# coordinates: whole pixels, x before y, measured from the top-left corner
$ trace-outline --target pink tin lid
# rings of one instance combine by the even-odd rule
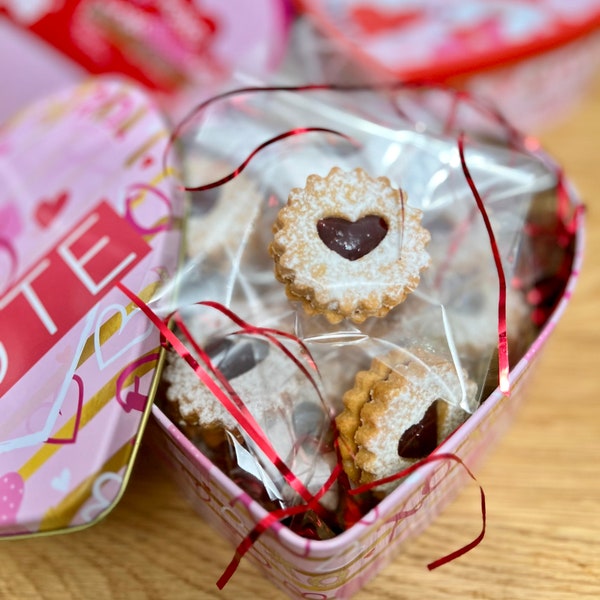
[[[442,80],[475,73],[536,55],[558,47],[598,30],[600,26],[600,3],[596,0],[575,0],[568,2],[557,0],[497,0],[482,2],[466,0],[350,0],[343,2],[332,0],[299,0],[299,4],[312,18],[322,31],[350,54],[385,73],[407,80],[415,79]]]
[[[81,527],[96,521],[110,510],[123,492],[150,408],[160,345],[159,334],[119,288],[122,284],[150,303],[177,265],[179,246],[180,201],[174,172],[164,172],[162,160],[170,135],[161,114],[144,93],[119,81],[98,79],[61,91],[20,112],[0,128],[0,406],[0,535],[19,535]]]

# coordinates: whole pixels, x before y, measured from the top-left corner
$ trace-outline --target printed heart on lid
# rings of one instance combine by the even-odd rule
[[[348,260],[352,261],[357,260],[374,250],[386,236],[388,229],[388,225],[384,218],[377,215],[368,215],[353,222],[341,217],[329,217],[321,219],[316,223],[319,237],[328,248]]]
[[[135,311],[123,288],[148,303],[170,281],[178,265],[183,196],[179,192],[178,168],[166,169],[163,162],[169,141],[169,127],[153,99],[132,84],[101,77],[45,97],[7,121],[0,133],[4,177],[0,178],[0,393],[0,459],[4,468],[0,477],[0,537],[22,531],[37,533],[37,528],[59,530],[70,526],[72,515],[66,507],[85,502],[93,492],[81,482],[90,481],[101,465],[118,455],[125,475],[133,459],[130,440],[140,438],[151,404],[148,391],[157,365],[160,334],[140,311]],[[123,377],[119,389],[130,393],[127,413],[117,403],[115,382],[126,367],[143,360],[142,364]],[[27,483],[27,507],[19,512],[24,486],[21,472]],[[52,512],[51,524],[44,520]]]
[[[43,228],[49,227],[64,209],[69,199],[69,193],[66,191],[61,191],[51,199],[42,199],[37,206],[35,212],[35,219],[39,226]]]

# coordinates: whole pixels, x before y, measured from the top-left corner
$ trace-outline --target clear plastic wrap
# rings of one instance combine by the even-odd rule
[[[423,459],[468,418],[502,378],[505,369],[522,355],[536,332],[530,293],[538,281],[555,275],[564,250],[547,262],[534,247],[528,229],[531,220],[557,219],[557,173],[495,112],[449,90],[416,86],[372,89],[313,86],[304,88],[254,88],[227,93],[202,105],[176,129],[173,150],[180,150],[190,203],[186,226],[185,254],[179,273],[151,307],[163,316],[177,313],[174,330],[190,354],[168,349],[158,401],[169,416],[214,463],[269,509],[288,509],[308,503],[316,515],[313,520],[295,516],[295,529],[315,538],[329,537],[347,527],[348,490],[362,491],[360,511],[398,485],[406,469]],[[335,319],[340,304],[332,301],[325,312],[308,307],[275,276],[274,265],[281,256],[273,248],[274,230],[292,189],[306,190],[309,176],[317,174],[316,187],[336,168],[347,174],[358,168],[373,178],[387,177],[392,188],[403,190],[395,213],[362,207],[359,215],[323,209],[321,218],[340,218],[351,224],[374,212],[387,223],[383,239],[394,231],[397,254],[382,269],[395,273],[411,243],[407,219],[414,214],[431,238],[425,249],[428,263],[402,301],[377,316]],[[323,256],[334,251],[323,242],[310,257],[309,270],[327,261]],[[345,270],[341,284],[359,294],[372,280],[349,279]],[[353,263],[370,261],[380,242]],[[319,227],[312,209],[307,231]],[[381,265],[375,266],[372,281],[382,277]]]

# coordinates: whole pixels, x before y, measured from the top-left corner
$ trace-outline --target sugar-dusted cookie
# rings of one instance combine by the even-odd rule
[[[272,404],[262,392],[265,381],[264,362],[271,353],[271,362],[276,361],[281,369],[285,356],[276,356],[277,352],[271,350],[267,342],[256,338],[221,337],[209,342],[204,349],[211,358],[213,365],[217,367],[226,379],[231,382],[251,413],[258,420],[262,419],[266,411],[272,408]],[[173,350],[167,353],[166,364],[162,376],[167,385],[165,395],[168,402],[172,405],[170,413],[177,412],[180,426],[199,426],[203,428],[213,428],[217,427],[234,428],[236,423],[234,418],[207,387],[199,379],[192,368]]]
[[[332,427],[331,416],[315,387],[318,378],[312,380],[275,344],[254,336],[233,335],[211,339],[203,348],[211,360],[239,397],[276,453],[312,493],[317,493],[326,482],[337,462],[337,457],[332,440]],[[271,460],[264,456],[255,441],[206,385],[201,381],[187,362],[173,351],[168,351],[163,375],[164,391],[161,398],[164,411],[186,435],[223,468],[236,468],[238,483],[252,476],[259,477],[268,488],[270,497],[288,501],[296,495],[293,489],[283,482],[281,474]],[[321,502],[333,509],[337,501],[335,485]]]
[[[374,482],[395,474],[428,455],[470,415],[461,406],[473,406],[478,388],[464,372],[458,373],[453,363],[434,353],[420,349],[411,351],[398,349],[373,360],[370,370],[357,373],[354,386],[343,396],[344,408],[336,419],[339,438],[339,447],[344,469],[354,485]],[[376,487],[377,492],[386,492],[398,485],[397,481]]]
[[[323,313],[330,322],[335,323],[345,318],[360,322],[371,316],[382,317],[418,286],[421,271],[428,266],[430,260],[425,248],[430,239],[429,232],[421,226],[422,211],[408,205],[405,193],[393,187],[386,177],[371,178],[361,167],[347,173],[336,167],[325,177],[310,174],[304,188],[292,188],[287,203],[280,211],[273,227],[274,237],[269,249],[275,263],[275,275],[285,286],[288,297],[301,302],[308,315]]]

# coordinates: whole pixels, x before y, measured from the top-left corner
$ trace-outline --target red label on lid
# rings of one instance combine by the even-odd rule
[[[94,209],[45,255],[16,283],[0,297],[0,397],[17,381],[111,290],[118,281],[148,254],[150,248],[143,238],[106,202],[102,202]]]

